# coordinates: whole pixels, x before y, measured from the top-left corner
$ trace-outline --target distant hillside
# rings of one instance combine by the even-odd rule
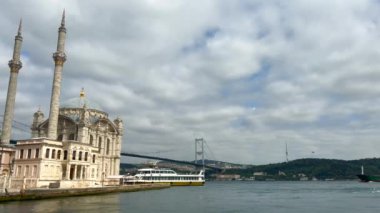
[[[263,179],[288,180],[299,180],[302,175],[304,175],[310,179],[314,177],[321,180],[329,179],[342,180],[357,179],[356,175],[361,172],[361,166],[364,165],[365,174],[380,174],[380,158],[375,158],[355,160],[345,161],[346,160],[328,159],[320,159],[309,158],[305,159],[300,159],[291,161],[287,163],[286,162],[273,164],[254,166],[256,165],[245,165],[209,160],[205,160],[205,164],[221,168],[224,168],[223,174],[237,174],[241,176],[241,178],[251,178],[255,172],[261,172],[265,174]],[[178,171],[182,171],[191,170],[191,166],[162,161],[164,162],[157,163],[159,167],[172,168]],[[143,167],[147,167],[147,165],[141,164],[131,164],[121,163],[121,172],[125,171],[133,171]],[[208,170],[205,174],[209,177],[219,172],[216,171]],[[198,164],[202,164],[199,160]]]
[[[281,163],[264,165],[256,166],[249,166],[244,169],[229,169],[225,171],[225,174],[240,174],[244,178],[252,177],[254,172],[263,172],[270,176],[277,177],[275,176],[292,177],[303,174],[310,178],[314,177],[318,179],[334,179],[338,180],[349,179],[357,179],[356,175],[361,172],[361,166],[363,165],[366,174],[380,174],[380,158],[370,158],[372,159],[350,160],[350,161],[331,159],[300,159],[288,162],[289,163]]]

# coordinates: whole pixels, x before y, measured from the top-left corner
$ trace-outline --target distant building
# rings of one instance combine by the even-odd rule
[[[299,173],[298,175],[297,173],[298,177],[306,177],[308,176],[303,173]]]
[[[238,180],[240,179],[240,175],[236,174],[219,174],[221,175],[216,175],[215,178],[216,180],[225,181]]]
[[[299,173],[298,176],[300,181],[306,181],[310,179],[307,177],[308,176],[302,173]]]
[[[253,176],[265,176],[268,174],[265,172],[255,172],[254,171]]]

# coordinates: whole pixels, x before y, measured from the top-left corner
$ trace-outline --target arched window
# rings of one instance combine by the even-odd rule
[[[92,163],[95,163],[95,157],[96,159],[95,153],[92,158]]]
[[[110,141],[108,138],[107,140],[106,153],[108,156],[109,154],[110,145]]]
[[[35,151],[35,158],[39,158],[39,149],[38,147]]]
[[[99,137],[98,142],[98,147],[101,148],[102,146],[102,139],[103,138]]]
[[[82,151],[79,151],[79,155],[78,160],[82,160]]]
[[[27,156],[28,159],[32,158],[31,157],[32,150],[30,149],[28,149]]]
[[[76,159],[76,151],[75,150],[73,151],[72,160],[74,160]]]
[[[75,140],[75,134],[73,133],[69,135],[69,140]]]
[[[20,154],[19,158],[22,159],[23,159],[24,151],[23,149],[20,150]]]
[[[57,153],[57,159],[59,159],[60,161],[61,157],[61,150],[58,150]]]
[[[93,145],[93,137],[94,136],[90,135],[90,142],[89,140],[90,145]]]
[[[63,136],[64,135],[60,134],[57,139],[57,141],[62,141],[63,140]]]
[[[67,150],[64,150],[64,155],[63,160],[67,160],[67,154],[68,154]]]
[[[85,152],[85,154],[84,161],[88,161],[88,152]]]
[[[55,157],[56,150],[54,148],[52,151],[52,159],[56,158]]]
[[[46,149],[45,158],[49,158],[50,153],[50,149],[48,148]]]

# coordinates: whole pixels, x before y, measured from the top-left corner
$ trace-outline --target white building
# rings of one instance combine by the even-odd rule
[[[112,176],[119,175],[120,159],[120,152],[122,140],[123,123],[120,119],[110,120],[107,113],[93,109],[88,109],[84,104],[83,107],[73,108],[61,108],[58,121],[58,136],[57,140],[51,140],[46,137],[48,126],[48,120],[44,120],[44,116],[42,112],[38,111],[34,114],[34,118],[32,126],[32,139],[17,142],[12,183],[15,188],[25,183],[27,187],[48,187],[50,183],[59,183],[60,187],[86,187],[106,184],[110,184],[107,177]]]

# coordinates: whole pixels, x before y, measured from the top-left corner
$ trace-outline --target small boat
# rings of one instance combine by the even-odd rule
[[[380,182],[380,175],[365,175],[364,172],[364,168],[362,165],[361,170],[361,174],[358,174],[357,176],[360,180],[362,182]]]
[[[204,170],[202,170],[197,174],[178,174],[174,171],[170,169],[158,168],[144,168],[138,170],[137,174],[133,176],[126,176],[124,179],[124,184],[130,184],[153,183],[168,183],[172,186],[201,186],[205,184]]]
[[[356,176],[360,179],[361,182],[380,182],[380,175],[368,175],[360,174]]]

